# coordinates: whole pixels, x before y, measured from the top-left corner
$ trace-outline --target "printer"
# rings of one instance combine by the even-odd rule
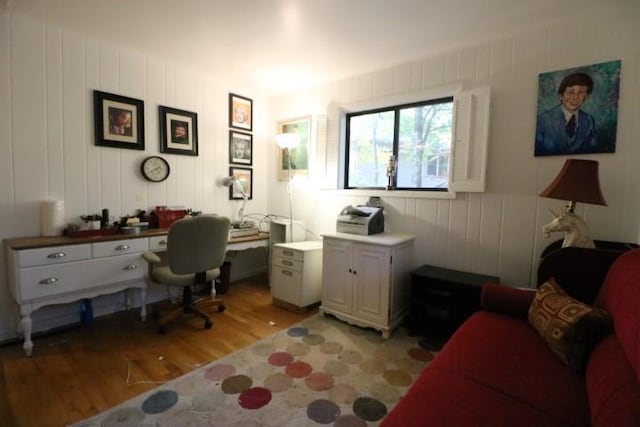
[[[357,206],[347,205],[340,213],[337,218],[336,229],[337,232],[361,235],[370,235],[384,232],[384,219],[382,207],[364,206]]]

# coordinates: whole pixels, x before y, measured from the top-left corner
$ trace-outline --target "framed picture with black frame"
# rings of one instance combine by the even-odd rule
[[[246,194],[247,200],[251,200],[253,195],[253,172],[251,168],[241,167],[232,167],[229,168],[229,176],[233,177],[240,185],[240,188],[234,184],[229,187],[229,200],[242,200]],[[242,188],[242,191],[239,189]]]
[[[236,94],[230,93],[229,96],[229,127],[252,132],[252,105],[253,101],[250,99]]]
[[[197,113],[173,108],[165,106],[159,106],[161,143],[160,150],[163,153],[198,156],[198,134]]]
[[[94,90],[93,94],[94,108],[95,145],[100,146],[144,150],[145,146],[144,121],[144,101],[137,99]]]
[[[231,130],[229,132],[229,162],[235,164],[252,165],[252,134]]]

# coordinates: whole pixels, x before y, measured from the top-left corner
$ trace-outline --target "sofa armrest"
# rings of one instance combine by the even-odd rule
[[[527,320],[529,308],[534,298],[536,291],[531,289],[513,288],[493,283],[485,283],[482,288],[481,295],[481,307],[486,310]]]

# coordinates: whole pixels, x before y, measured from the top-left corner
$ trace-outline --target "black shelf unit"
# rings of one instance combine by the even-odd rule
[[[480,308],[480,293],[482,285],[487,282],[499,283],[498,277],[460,271],[427,265],[423,265],[410,273],[411,279],[411,309],[407,324],[408,329],[414,334],[424,335],[444,339],[448,339],[453,332],[474,312]]]

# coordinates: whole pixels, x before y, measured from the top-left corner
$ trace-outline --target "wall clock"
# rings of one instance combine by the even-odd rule
[[[163,181],[167,179],[170,173],[170,167],[168,163],[164,158],[157,156],[149,156],[142,161],[141,166],[141,172],[144,178],[152,182],[159,182]]]

